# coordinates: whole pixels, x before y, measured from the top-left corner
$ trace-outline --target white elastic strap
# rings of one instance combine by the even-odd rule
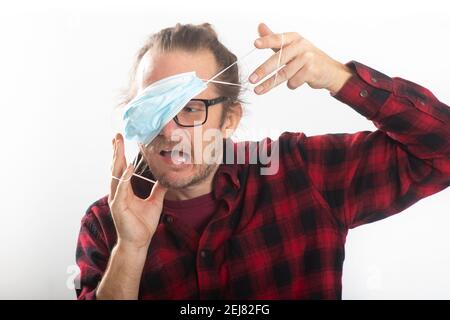
[[[247,53],[243,56],[239,58],[233,63],[227,67],[225,68],[215,75],[208,80],[207,79],[206,83],[213,82],[214,79],[218,77],[222,74],[227,70],[237,63],[241,60],[243,59],[255,51],[258,48],[253,48],[252,50]],[[239,84],[235,84],[233,85],[237,85],[241,86]],[[230,84],[229,82],[228,84]]]
[[[156,183],[157,182],[153,180],[138,174],[134,173],[132,175],[140,178],[147,181],[152,183]],[[135,169],[139,167],[142,162],[144,158],[143,155],[137,164],[136,163],[137,156],[133,161],[133,164]],[[146,149],[150,143],[147,143],[145,146]]]
[[[142,162],[143,158],[144,159],[143,155],[137,164],[136,165],[137,156],[133,161],[133,165],[135,169],[139,167],[139,166]],[[144,148],[147,148],[148,144],[144,146],[146,147]]]
[[[145,180],[152,183],[156,183],[157,182],[153,180],[143,176],[139,175],[135,173],[133,173],[132,176],[135,176]],[[111,178],[120,181],[125,181],[125,182],[130,180],[131,178],[131,177],[127,179],[123,179],[116,177],[112,175]]]
[[[156,183],[156,181],[135,173],[133,172],[132,176],[135,176],[152,183]],[[141,164],[144,158],[143,155],[137,164],[137,156],[133,161],[133,163],[134,169],[138,168],[140,164]],[[119,181],[128,181],[132,178],[131,177],[128,179],[123,179],[116,177],[112,175],[112,178]],[[148,144],[144,146],[146,147],[150,144],[148,142]]]
[[[228,82],[214,80],[210,80],[200,79],[207,82],[222,84],[237,86],[242,87],[245,89],[246,89],[245,87],[240,84]]]
[[[131,178],[131,177],[127,179],[125,179],[119,178],[113,175],[111,176],[113,180],[114,179],[120,181],[124,181],[125,182],[130,180]]]
[[[273,83],[273,86],[274,88],[277,82],[278,72],[280,68],[282,52],[284,44],[284,33],[281,33],[281,46],[279,52],[277,67]]]
[[[157,182],[153,180],[143,176],[133,173],[133,175],[147,181],[155,184]]]

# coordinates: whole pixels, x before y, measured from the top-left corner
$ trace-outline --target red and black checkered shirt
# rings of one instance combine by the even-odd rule
[[[276,140],[265,139],[270,148],[277,144],[279,151],[279,169],[275,175],[261,175],[262,164],[220,164],[214,179],[213,194],[218,203],[218,208],[201,234],[162,212],[161,219],[150,245],[140,284],[139,299],[341,299],[341,281],[344,258],[344,247],[348,229],[378,220],[399,212],[421,199],[446,188],[450,183],[450,108],[441,102],[428,90],[416,84],[400,78],[392,78],[359,63],[353,61],[348,64],[355,74],[334,97],[375,123],[378,130],[358,132],[353,134],[330,134],[308,137],[302,133],[284,133]],[[76,256],[80,271],[80,287],[77,291],[78,299],[96,299],[95,290],[106,268],[112,250],[116,243],[116,234],[106,196],[90,206],[82,220]],[[249,142],[240,142],[245,144],[247,153],[256,152]]]

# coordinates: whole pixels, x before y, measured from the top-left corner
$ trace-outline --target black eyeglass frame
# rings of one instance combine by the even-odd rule
[[[204,103],[206,108],[205,110],[206,112],[205,118],[203,122],[202,123],[190,125],[186,125],[180,124],[179,119],[178,121],[177,115],[173,118],[176,124],[181,127],[193,127],[200,126],[206,123],[206,122],[208,118],[208,110],[210,106],[213,106],[223,102],[229,99],[230,98],[222,96],[217,98],[211,99],[192,99],[189,101],[200,101]]]

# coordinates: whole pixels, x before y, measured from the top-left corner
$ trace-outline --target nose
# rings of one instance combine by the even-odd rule
[[[175,123],[174,119],[171,119],[162,129],[160,132],[160,136],[161,135],[168,140],[170,139],[173,133],[176,129],[179,129],[179,126]]]

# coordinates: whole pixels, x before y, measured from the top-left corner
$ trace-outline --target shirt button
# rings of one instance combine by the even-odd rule
[[[169,216],[166,216],[166,219],[165,219],[167,223],[172,223],[173,221],[173,217]]]
[[[376,79],[378,78],[372,77],[371,80],[373,83],[377,83],[378,80]]]
[[[363,90],[359,93],[360,95],[360,96],[364,98],[368,96],[368,91],[367,90]]]
[[[419,100],[419,101],[421,105],[425,105],[425,102],[423,100]]]
[[[206,258],[208,254],[207,255],[207,251],[203,250],[200,252],[200,256],[203,258]]]

